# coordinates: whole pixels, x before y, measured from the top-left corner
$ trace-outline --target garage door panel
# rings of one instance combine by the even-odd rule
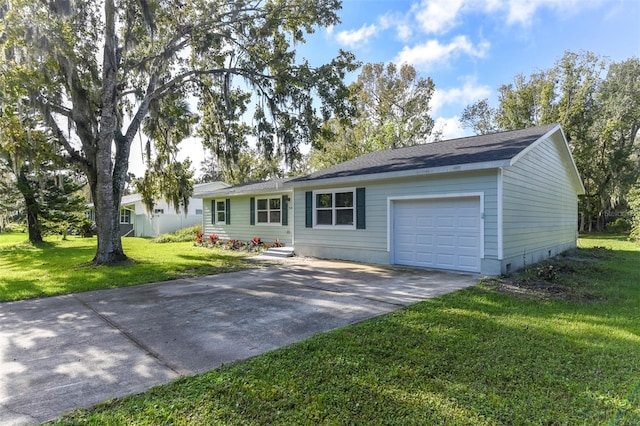
[[[416,226],[420,227],[431,228],[433,227],[433,217],[430,217],[418,216],[416,220]]]
[[[477,266],[477,258],[473,256],[466,256],[462,255],[457,258],[461,267],[473,269]]]
[[[421,253],[416,256],[416,260],[418,264],[427,265],[433,263],[433,255],[430,253]]]
[[[479,248],[479,240],[477,237],[469,236],[460,236],[458,239],[458,247],[460,248],[467,249],[471,249],[475,250]]]
[[[440,253],[439,253],[435,256],[437,257],[437,261],[436,261],[439,266],[439,267],[449,269],[455,269],[455,256],[453,255],[448,255]]]
[[[458,219],[458,227],[461,228],[470,229],[474,229],[474,230],[478,228],[477,220],[477,216],[460,216]]]
[[[454,218],[450,216],[438,216],[436,220],[437,222],[437,229],[442,229],[453,228],[455,225]]]
[[[436,236],[437,243],[436,247],[440,250],[447,250],[451,249],[455,247],[455,237],[451,235],[440,235]]]
[[[393,246],[394,263],[405,265],[476,272],[480,271],[481,236],[480,197],[450,198],[449,199],[398,201],[394,203]]]

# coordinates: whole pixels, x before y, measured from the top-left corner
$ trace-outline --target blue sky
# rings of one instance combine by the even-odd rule
[[[342,23],[331,28],[321,29],[308,39],[307,45],[300,47],[300,53],[314,63],[329,60],[340,48],[352,51],[361,62],[384,62],[409,63],[417,69],[422,77],[432,77],[436,87],[431,113],[443,130],[445,139],[468,134],[459,128],[457,120],[465,106],[486,97],[495,105],[497,101],[497,90],[500,85],[512,82],[517,74],[528,75],[538,70],[550,68],[568,50],[576,52],[589,51],[616,61],[640,56],[640,0],[343,0],[343,8],[339,13]]]

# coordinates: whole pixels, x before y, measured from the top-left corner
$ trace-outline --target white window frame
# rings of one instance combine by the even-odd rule
[[[131,224],[131,210],[126,208],[121,208],[120,213],[120,224]],[[122,221],[124,217],[126,221]]]
[[[202,215],[203,213],[203,209],[196,209],[195,212],[196,215]]]
[[[282,200],[282,196],[271,196],[273,197],[266,196],[261,197],[255,197],[255,224],[259,226],[281,226],[282,222],[283,209]],[[270,212],[280,211],[280,220],[277,222],[270,222],[271,217]],[[270,199],[278,199],[280,204],[280,209],[270,209]],[[260,212],[267,212],[267,216],[268,222],[259,222],[258,217]],[[260,200],[267,200],[267,210],[257,208]]]
[[[226,224],[227,215],[226,206],[226,199],[219,200],[215,199],[217,200],[214,200],[215,206],[215,213],[214,211],[216,221],[214,222],[217,224],[222,224],[222,225]],[[221,222],[219,219],[219,215],[218,217],[219,212],[223,212],[224,214],[224,218]],[[221,202],[224,208],[221,211],[218,207],[218,203],[219,203]]]
[[[156,214],[164,214],[164,209],[154,209],[153,213]]]
[[[320,229],[334,229],[347,230],[356,229],[356,187],[349,187],[347,188],[337,188],[318,190],[313,191],[313,204],[312,202],[313,210],[313,228]],[[317,212],[318,208],[316,204],[317,194],[327,194],[332,193],[332,205],[331,209],[332,213],[332,225],[318,224],[317,221]],[[341,208],[335,206],[335,197],[336,193],[347,193],[352,192],[353,202],[353,207]],[[350,225],[340,225],[336,224],[337,220],[337,210],[351,209],[353,212],[353,223]]]

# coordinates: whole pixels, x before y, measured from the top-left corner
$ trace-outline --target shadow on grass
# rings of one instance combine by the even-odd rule
[[[256,266],[241,255],[214,251],[194,255],[180,252],[184,245],[174,246],[165,245],[158,258],[148,256],[150,240],[140,241],[125,241],[125,249],[131,261],[123,265],[105,266],[94,266],[91,261],[95,254],[95,240],[76,239],[69,242],[61,241],[46,242],[37,246],[19,244],[6,248],[0,248],[0,267],[5,273],[0,276],[0,300],[16,300],[102,289],[107,289],[182,278],[236,271]]]

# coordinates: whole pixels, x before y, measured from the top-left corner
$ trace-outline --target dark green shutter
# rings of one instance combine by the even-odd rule
[[[283,227],[288,225],[288,195],[283,195],[282,198],[281,207],[282,211],[281,215],[282,223]]]
[[[226,199],[225,202],[226,221],[226,224],[229,225],[230,223],[230,199]]]
[[[306,192],[305,193],[305,227],[309,228],[313,227],[313,195],[312,191],[308,191]]]
[[[365,203],[365,188],[356,188],[356,229],[366,229]]]
[[[250,225],[255,225],[255,197],[251,197],[250,200]]]
[[[216,203],[215,205],[215,200],[211,200],[211,223],[214,224],[216,223],[216,213],[215,209]]]

